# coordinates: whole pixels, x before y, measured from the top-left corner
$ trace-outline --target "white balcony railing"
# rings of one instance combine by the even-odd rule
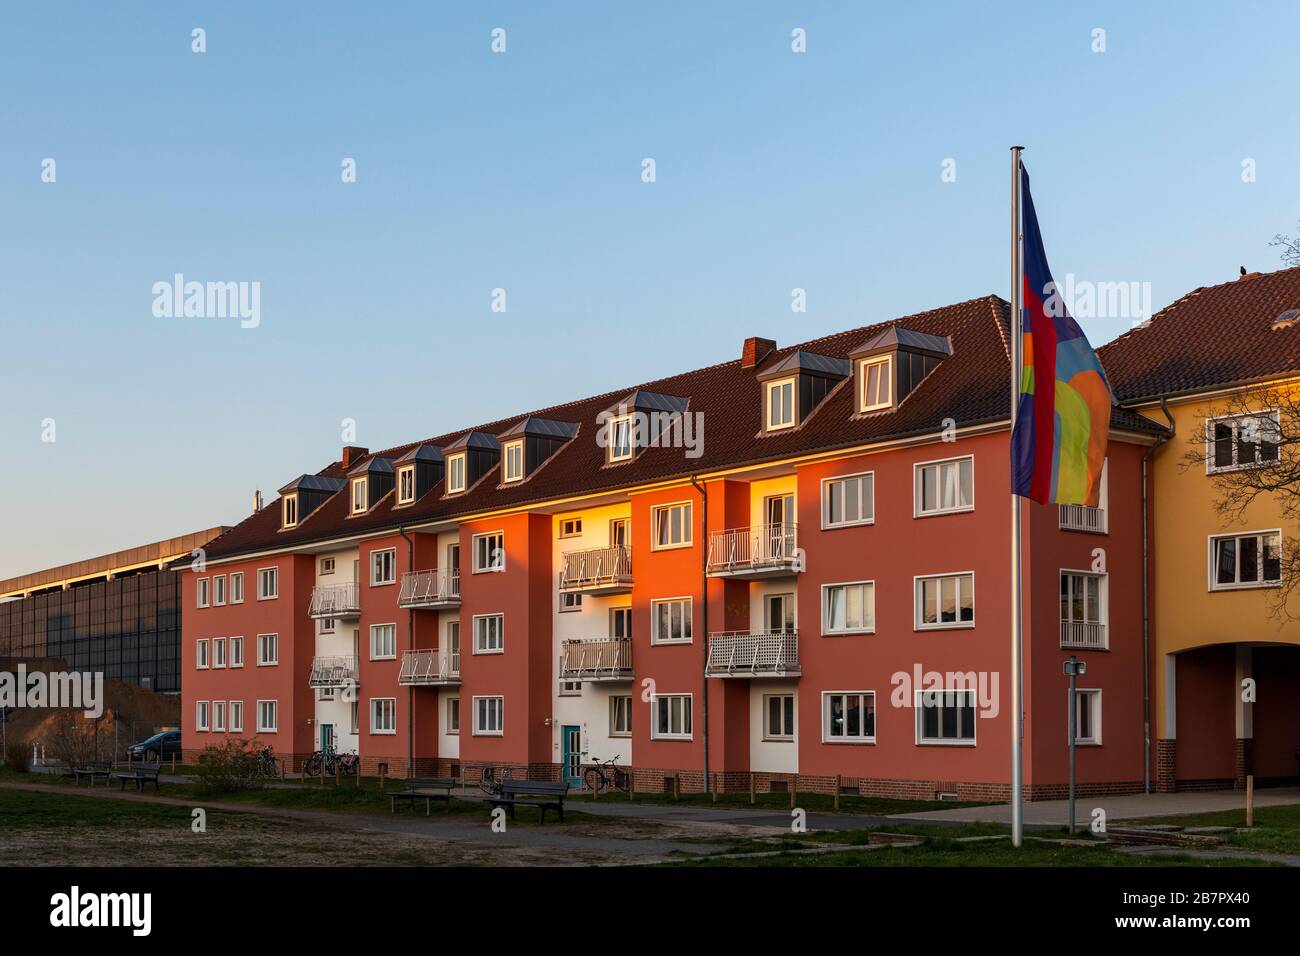
[[[624,680],[632,678],[632,649],[631,640],[627,638],[601,638],[582,640],[567,640],[562,643],[561,677],[568,680]]]
[[[357,658],[350,656],[318,656],[313,658],[309,684],[312,688],[337,688],[350,684],[355,685],[358,680]]]
[[[616,546],[563,553],[563,567],[560,578],[559,588],[564,591],[607,590],[632,587],[632,572],[631,551],[627,546]]]
[[[314,618],[345,618],[359,616],[359,589],[356,583],[314,587],[311,596],[309,615]]]
[[[1107,529],[1105,509],[1099,507],[1095,508],[1082,505],[1059,505],[1059,527],[1064,530],[1072,530],[1096,533],[1105,533]]]
[[[797,632],[765,633],[726,632],[709,635],[707,674],[714,677],[766,677],[796,676],[800,673]]]
[[[711,574],[739,575],[749,573],[767,573],[801,569],[798,563],[797,525],[792,522],[781,524],[767,524],[746,528],[732,529],[714,533],[710,536],[707,571]]]
[[[1060,625],[1061,630],[1060,647],[1066,649],[1104,650],[1108,648],[1106,630],[1106,626],[1098,623],[1087,623],[1062,621]]]
[[[403,655],[398,681],[399,685],[423,685],[456,684],[460,682],[460,652],[448,652],[435,649],[407,650]]]
[[[400,607],[407,608],[450,606],[458,605],[460,601],[460,584],[459,569],[449,570],[429,570],[404,573],[401,580],[398,602]]]

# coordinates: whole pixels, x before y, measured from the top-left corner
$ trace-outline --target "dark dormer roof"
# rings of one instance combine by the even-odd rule
[[[850,360],[898,349],[932,355],[938,358],[943,358],[952,354],[951,338],[947,336],[939,336],[915,331],[897,325],[885,329],[853,350],[849,354]]]
[[[664,412],[681,414],[685,412],[689,403],[689,399],[650,391],[643,389],[637,389],[606,410],[606,414],[619,414],[623,410],[633,410],[645,412]]]
[[[474,450],[482,450],[499,451],[500,444],[496,435],[487,432],[475,430],[467,433],[444,447],[444,453],[448,453],[467,449]]]
[[[438,464],[443,463],[444,459],[442,448],[436,445],[423,443],[416,446],[398,458],[394,464],[399,465],[425,462]]]
[[[331,494],[335,493],[343,488],[346,482],[342,479],[308,474],[304,474],[279,489],[278,493],[282,495],[301,491]]]
[[[796,374],[809,374],[823,377],[840,379],[845,378],[850,374],[851,364],[848,359],[833,357],[803,350],[797,350],[757,375],[760,381]]]
[[[560,421],[533,416],[528,416],[498,436],[502,439],[522,437],[535,437],[565,440],[572,438],[578,431],[577,423]]]
[[[394,470],[393,463],[390,459],[378,456],[373,456],[355,467],[348,472],[348,477],[354,477],[372,474],[392,474]]]

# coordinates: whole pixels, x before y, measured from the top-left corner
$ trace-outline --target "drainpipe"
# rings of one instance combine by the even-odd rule
[[[1174,436],[1175,422],[1168,408],[1166,397],[1160,397],[1160,407],[1169,424],[1169,433],[1156,441],[1142,457],[1142,587],[1143,715],[1144,793],[1151,794],[1150,764],[1151,750],[1150,672],[1149,652],[1150,648],[1150,615],[1149,498],[1148,485],[1149,465],[1157,450]]]
[[[694,474],[690,478],[691,483],[701,496],[702,505],[701,526],[701,572],[702,610],[702,703],[704,788],[706,793],[710,791],[709,772],[709,703],[707,670],[708,650],[708,588],[707,567],[708,502],[706,489],[698,480]]]
[[[414,686],[408,684],[408,777],[414,777],[413,732],[414,715],[413,700]],[[414,572],[413,541],[406,532],[404,526],[399,526],[399,532],[406,541],[408,546],[408,572]],[[414,650],[415,646],[414,608],[408,608],[408,623],[409,649]]]

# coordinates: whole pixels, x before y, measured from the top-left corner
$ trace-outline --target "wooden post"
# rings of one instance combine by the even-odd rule
[[[840,809],[841,781],[841,776],[837,774],[835,778],[835,787],[833,803],[833,808],[837,813]]]
[[[339,763],[336,759],[335,768],[335,787],[339,786],[341,783],[341,768]]]
[[[673,779],[673,794],[674,800],[680,799],[680,775],[674,772]]]
[[[286,762],[284,758],[280,758],[280,779],[283,783],[286,773]]]
[[[629,768],[628,775],[628,787],[629,801],[634,801],[635,795],[635,778],[631,767]]]
[[[1246,825],[1249,829],[1254,826],[1254,806],[1253,801],[1254,779],[1253,774],[1246,775]]]
[[[717,803],[718,799],[718,780],[717,773],[714,771],[712,782],[712,802]]]
[[[751,771],[749,775],[749,801],[751,805],[756,805],[756,786],[754,773]]]
[[[381,791],[385,789],[386,778],[388,767],[387,763],[378,763],[379,777],[379,788]]]
[[[797,779],[797,774],[792,774],[790,782],[790,808],[793,809],[796,807]]]
[[[171,757],[171,771],[174,776],[176,769],[176,754],[174,751]]]

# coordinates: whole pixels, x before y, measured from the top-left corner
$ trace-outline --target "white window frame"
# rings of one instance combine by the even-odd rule
[[[833,582],[821,585],[821,630],[823,636],[842,636],[875,633],[875,580],[863,580],[847,582]],[[864,616],[870,621],[860,626],[847,626],[843,628],[835,628],[831,627],[830,602],[830,592],[834,589],[857,587],[865,589],[864,596],[869,596],[869,612]],[[867,603],[864,598],[863,607],[866,612]],[[847,595],[845,616],[847,621]]]
[[[211,664],[212,669],[223,669],[227,668],[226,650],[227,644],[226,638],[213,638],[211,642],[211,649],[212,653]]]
[[[523,440],[519,439],[502,443],[502,463],[503,483],[516,483],[523,480],[525,476],[525,449]]]
[[[278,700],[256,700],[256,719],[257,733],[278,733]],[[274,722],[268,725],[264,720],[264,705],[270,705],[270,714]]]
[[[448,455],[445,462],[446,474],[446,495],[463,493],[467,486],[467,453],[461,453]]]
[[[396,736],[397,731],[396,697],[372,697],[370,701],[370,719],[369,734],[374,735]],[[387,720],[383,720],[385,716]]]
[[[1076,709],[1085,699],[1089,708],[1093,734],[1086,738],[1078,736],[1079,730],[1078,714],[1076,710],[1075,734],[1076,732],[1075,744],[1081,746],[1099,746],[1103,745],[1102,729],[1103,701],[1102,690],[1097,688],[1076,688]]]
[[[210,596],[211,594],[209,578],[197,578],[196,601],[197,608],[207,608],[211,606]]]
[[[287,529],[296,527],[298,523],[298,495],[295,493],[284,495],[281,500],[282,508],[282,528]]]
[[[976,690],[969,688],[956,689],[944,687],[924,690],[919,689],[914,691],[914,698],[916,745],[921,746],[960,746],[973,747],[977,744],[979,717],[979,702]],[[971,738],[923,738],[924,716],[924,695],[935,694],[970,694],[973,725]],[[942,726],[942,717],[939,724]]]
[[[651,645],[681,645],[693,643],[693,596],[687,595],[650,600],[651,628]],[[681,618],[683,632],[690,631],[689,636],[680,638],[664,637],[660,635],[658,608],[663,605],[678,605],[682,605]],[[673,613],[671,606],[669,612],[669,624],[670,632]]]
[[[761,702],[762,740],[772,742],[794,742],[797,734],[798,712],[797,695],[792,691],[787,692],[763,694]],[[790,717],[793,724],[788,728],[783,728],[789,732],[774,733],[770,724],[770,701],[775,699],[784,700],[788,698],[791,702],[791,710]],[[785,709],[782,703],[781,712],[781,717],[783,724],[785,719]]]
[[[319,576],[331,575],[335,573],[336,569],[336,559],[333,557],[325,557],[320,560],[319,572]]]
[[[1084,608],[1085,620],[1077,621],[1064,617],[1062,612],[1060,623],[1065,624],[1094,624],[1101,625],[1104,643],[1108,647],[1109,624],[1108,587],[1109,574],[1105,572],[1097,572],[1089,570],[1070,568],[1060,568],[1058,583],[1058,605],[1059,603],[1059,582],[1067,576],[1098,579],[1098,621],[1092,621],[1086,620],[1087,610],[1086,592],[1083,604]],[[1073,582],[1069,586],[1072,595],[1073,589]]]
[[[607,459],[610,464],[632,460],[635,456],[637,451],[636,438],[636,417],[635,412],[621,415],[611,416],[606,423],[606,436]],[[626,424],[627,434],[626,450],[620,450],[617,441],[618,427]]]
[[[397,490],[397,504],[410,504],[416,500],[416,487],[415,464],[398,466],[396,478]]]
[[[278,566],[257,569],[257,586],[258,590],[257,601],[278,599]],[[265,586],[268,580],[274,587],[269,589]]]
[[[232,572],[229,576],[229,604],[242,604],[244,601],[244,590],[243,588],[244,572]]]
[[[502,572],[506,570],[506,551],[504,547],[504,530],[490,531],[471,535],[471,574]],[[480,566],[479,559],[479,541],[494,538],[499,538],[499,543],[496,548],[489,548],[489,563],[485,566]]]
[[[243,636],[233,636],[229,638],[229,666],[231,669],[244,667]]]
[[[473,655],[504,654],[504,612],[490,613],[472,615],[472,641]],[[481,645],[479,621],[486,621],[494,620],[498,621],[496,629],[497,646]],[[488,630],[485,626],[484,636]]]
[[[894,406],[893,395],[894,391],[893,356],[888,354],[881,356],[870,356],[859,359],[857,363],[857,391],[858,397],[857,406],[859,414],[890,408]],[[883,402],[869,403],[867,399],[868,369],[876,365],[881,365],[885,368],[883,374],[888,393],[888,399]]]
[[[198,639],[196,641],[195,670],[210,669],[209,643],[209,639]]]
[[[764,422],[766,431],[779,431],[792,428],[797,424],[799,419],[798,406],[798,394],[797,381],[795,377],[764,382]],[[789,419],[784,421],[774,421],[772,415],[772,402],[773,392],[779,388],[782,392],[789,389]],[[782,399],[782,412],[786,403]]]
[[[913,463],[913,518],[924,518],[971,512],[975,510],[974,454]],[[952,465],[958,469],[958,485],[960,489],[960,470],[962,462],[970,462],[970,504],[945,508],[941,506],[928,510],[923,510],[922,505],[923,498],[922,489],[925,470],[932,468],[937,469],[936,482],[936,491],[942,498],[943,466]]]
[[[226,733],[226,701],[212,701],[212,732]]]
[[[1280,411],[1276,407],[1243,413],[1207,418],[1205,425],[1206,455],[1206,474],[1211,475],[1263,467],[1273,463],[1278,459],[1241,464],[1237,462],[1239,444],[1237,423],[1246,420],[1272,419],[1275,437],[1280,437]],[[1225,466],[1214,465],[1215,457],[1214,427],[1218,424],[1228,422],[1233,424],[1232,450],[1233,464]],[[1280,459],[1281,451],[1280,443],[1277,452]]]
[[[693,547],[693,522],[694,516],[693,501],[679,501],[652,506],[651,511],[651,551],[665,551]],[[663,544],[659,543],[659,533],[661,522],[665,522],[671,534],[672,525],[670,513],[681,509],[683,517],[681,522],[683,538],[677,541],[671,541]]]
[[[332,634],[336,633],[336,618],[321,618],[318,622],[317,634]]]
[[[564,613],[581,612],[583,605],[583,595],[579,592],[559,592],[559,602],[558,613]]]
[[[559,519],[559,526],[558,537],[562,539],[569,538],[580,537],[583,532],[583,519],[579,517],[575,518],[572,517]]]
[[[397,635],[395,622],[371,624],[369,628],[369,640],[370,660],[396,660]],[[391,653],[379,653],[376,641],[377,635],[386,629],[391,633]]]
[[[1279,561],[1281,561],[1284,542],[1281,528],[1247,531],[1207,536],[1208,552],[1208,564],[1207,579],[1209,591],[1222,591],[1247,590],[1279,587],[1282,579],[1272,580],[1263,579],[1255,582],[1237,582],[1226,584],[1218,583],[1216,556],[1215,552],[1216,542],[1224,540],[1240,540],[1246,538],[1256,538],[1260,540],[1259,559],[1260,574],[1263,572],[1264,539],[1270,536],[1277,536]],[[1240,546],[1236,551],[1236,577],[1240,578]]]
[[[446,722],[446,733],[450,735],[458,735],[460,731],[460,696],[452,696],[447,699]]]
[[[370,551],[370,587],[386,586],[395,584],[397,580],[396,557],[396,548],[383,548]],[[385,578],[380,576],[385,562],[388,566],[389,576]]]
[[[279,662],[278,655],[278,632],[264,632],[256,635],[258,660],[257,667],[270,666],[278,666]],[[263,652],[269,646],[274,652],[274,658],[267,658]],[[270,640],[264,642],[264,638]]]
[[[482,695],[472,697],[472,736],[504,736],[504,695]],[[481,701],[495,701],[499,702],[496,713],[498,727],[494,729],[480,725],[480,709],[479,705]],[[487,717],[492,717],[490,709]],[[486,723],[490,724],[491,720]]]
[[[243,700],[232,700],[228,702],[229,704],[229,731],[232,733],[242,733],[244,729],[243,718]]]
[[[350,495],[350,515],[356,515],[365,514],[369,509],[368,475],[351,479],[349,487]],[[362,490],[358,501],[358,488]]]
[[[919,631],[966,629],[972,629],[976,626],[977,616],[975,593],[975,575],[973,570],[956,571],[914,576],[913,580],[914,610],[914,630]],[[922,581],[957,579],[969,576],[971,592],[971,620],[947,622],[941,620],[931,623],[923,623],[923,608]],[[957,611],[960,616],[960,589],[957,595],[958,600]],[[943,585],[940,583],[939,603],[942,602]]]
[[[195,731],[210,732],[210,701],[200,700],[196,701],[195,712]]]
[[[823,691],[821,695],[821,742],[825,744],[873,744],[877,743],[878,717],[876,694],[874,690],[856,689],[858,690],[833,690]],[[866,699],[870,697],[872,720],[872,731],[871,735],[861,732],[855,736],[847,736],[847,703],[849,697],[859,697],[864,717]],[[831,735],[831,706],[833,698],[845,698],[845,724],[846,734],[841,736]],[[861,722],[860,731],[865,731],[865,721]]]
[[[821,479],[821,529],[830,530],[874,524],[874,471],[869,471],[829,477]],[[854,480],[858,481],[858,508],[861,516],[863,505],[863,488],[868,486],[869,490],[865,504],[871,516],[854,520],[832,521],[830,517],[831,489],[833,485],[846,483]],[[847,500],[846,492],[841,500]]]
[[[632,737],[633,703],[633,697],[629,695],[623,695],[613,694],[608,698],[609,726],[608,735],[612,737]],[[626,725],[625,729],[620,729],[621,718],[625,718]]]
[[[226,585],[227,579],[225,574],[212,576],[212,588],[211,592],[212,606],[225,606],[227,602]]]
[[[651,738],[657,740],[693,740],[693,693],[657,693],[652,695],[650,704],[651,710]],[[688,726],[688,730],[675,732],[671,730],[673,711],[671,700],[682,700],[686,702],[678,715],[683,718],[681,722]],[[660,701],[668,702],[668,713],[670,730],[666,732],[659,732],[658,714]]]

